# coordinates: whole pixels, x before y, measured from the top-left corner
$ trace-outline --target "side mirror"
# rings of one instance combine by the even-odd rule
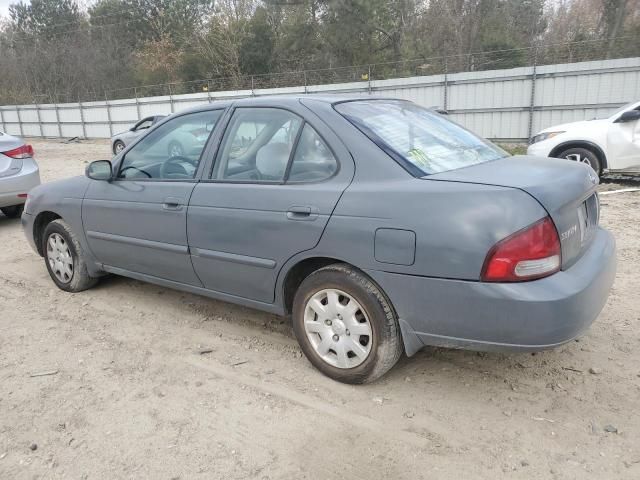
[[[105,181],[110,181],[113,175],[111,162],[107,160],[99,160],[90,163],[87,167],[85,173],[87,177],[94,180]]]
[[[631,110],[625,112],[616,119],[614,123],[622,123],[635,121],[639,119],[640,119],[640,110]]]

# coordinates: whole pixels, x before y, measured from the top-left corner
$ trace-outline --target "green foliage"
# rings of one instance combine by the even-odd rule
[[[526,65],[526,51],[522,49],[518,49],[518,46],[505,41],[494,41],[483,44],[482,51],[491,53],[484,53],[476,56],[477,61],[474,70],[486,70],[512,68]]]
[[[240,63],[241,71],[246,74],[262,74],[269,73],[274,49],[274,36],[272,28],[268,20],[266,9],[259,7],[255,12],[249,22],[246,33],[240,45]]]
[[[245,76],[313,69],[304,76],[292,76],[283,82],[361,81],[395,76],[426,75],[447,72],[508,68],[532,64],[531,46],[547,42],[556,45],[537,52],[538,63],[578,61],[619,56],[635,56],[640,49],[640,16],[637,11],[637,0],[605,0],[562,2],[543,0],[94,0],[85,12],[78,0],[23,0],[10,6],[8,19],[0,25],[0,101],[10,102],[44,93],[54,99],[92,99],[110,95],[131,95],[131,85],[144,84],[194,82],[172,87],[182,92],[199,91],[208,88],[249,88],[252,81]],[[603,40],[589,48],[565,42],[597,39]],[[267,86],[265,78],[259,76],[257,85]],[[214,79],[208,83],[195,81],[203,78]],[[164,95],[169,87],[158,87]]]
[[[85,20],[74,0],[33,0],[26,3],[20,2],[9,6],[9,14],[13,31],[22,38],[27,35],[34,35],[44,39],[51,39],[60,34],[72,29],[77,29]]]
[[[518,143],[516,144],[498,144],[498,146],[512,155],[526,155],[528,145],[524,144]]]
[[[9,10],[10,21],[4,40],[0,34],[0,42],[7,45],[6,53],[13,52],[19,55],[27,54],[32,55],[33,50],[49,49],[56,44],[60,53],[68,51],[69,44],[83,34],[83,27],[87,26],[86,19],[72,0],[35,0],[30,3],[19,3],[10,5]],[[52,60],[50,54],[46,60]]]

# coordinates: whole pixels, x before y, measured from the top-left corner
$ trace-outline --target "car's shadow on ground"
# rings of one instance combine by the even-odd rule
[[[405,354],[389,372],[373,385],[391,386],[403,382],[415,382],[421,386],[438,385],[442,387],[453,384],[465,396],[469,394],[468,388],[482,384],[504,392],[505,398],[518,392],[532,391],[545,384],[539,385],[541,380],[576,373],[571,370],[563,371],[562,365],[571,363],[571,357],[581,352],[574,341],[556,349],[537,353],[511,353],[483,352],[435,347],[425,347],[409,359]],[[180,320],[190,319],[194,327],[208,329],[207,322],[211,321],[212,332],[215,322],[225,322],[234,333],[247,336],[262,335],[275,344],[289,343],[295,349],[297,344],[289,318],[277,316],[237,305],[114,275],[110,275],[102,278],[94,290],[108,290],[110,295],[118,291],[125,296],[133,294],[142,302],[152,302],[153,307],[145,307],[167,311],[180,308],[189,313]],[[495,395],[498,400],[502,395]]]
[[[257,310],[203,296],[180,291],[116,275],[108,275],[101,278],[99,283],[91,290],[106,289],[111,291],[119,290],[124,294],[134,290],[139,299],[145,298],[153,302],[154,307],[165,309],[176,308],[182,308],[193,315],[196,322],[220,321],[247,328],[246,334],[262,332],[271,332],[285,337],[292,342],[296,342],[289,319]]]
[[[575,340],[554,349],[531,353],[527,352],[519,353],[484,352],[436,347],[425,347],[410,358],[404,354],[394,368],[383,377],[382,381],[390,385],[396,385],[401,382],[413,382],[429,388],[443,388],[453,397],[465,402],[467,397],[490,402],[511,402],[517,397],[535,398],[542,391],[564,391],[567,385],[575,382],[588,373],[588,368],[583,366],[591,355],[582,351],[585,340]]]
[[[609,173],[601,176],[600,181],[601,184],[608,184],[612,183],[627,186],[640,186],[640,175],[635,174],[629,174]]]
[[[10,218],[5,216],[4,214],[0,213],[0,231],[5,228],[7,228],[12,227],[16,225],[20,225],[20,221],[21,222],[20,218]]]

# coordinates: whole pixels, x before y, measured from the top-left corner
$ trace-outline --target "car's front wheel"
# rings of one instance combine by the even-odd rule
[[[79,292],[91,288],[99,281],[88,274],[85,254],[80,243],[67,223],[59,219],[48,224],[43,234],[43,248],[45,263],[48,271],[53,281],[60,289],[70,292]]]
[[[563,158],[574,161],[587,164],[587,165],[591,166],[599,177],[601,173],[601,166],[600,161],[598,157],[595,153],[590,150],[583,148],[570,148],[563,151],[558,155],[559,158]]]
[[[293,328],[302,350],[313,365],[324,374],[337,381],[354,384],[371,382],[386,373],[399,359],[403,351],[401,336],[396,315],[390,303],[376,285],[359,270],[343,264],[334,264],[315,271],[304,280],[296,293],[293,308]]]
[[[23,211],[23,205],[18,205],[14,206],[0,208],[0,210],[5,216],[12,219],[17,218],[21,216]]]

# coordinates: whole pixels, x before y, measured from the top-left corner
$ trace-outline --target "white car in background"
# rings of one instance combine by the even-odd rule
[[[27,144],[22,139],[0,132],[0,210],[6,217],[17,218],[21,216],[28,192],[33,188],[40,185],[39,167],[33,157],[34,152],[32,146]]]
[[[640,101],[625,105],[608,118],[574,122],[550,127],[541,131],[532,137],[527,153],[536,156],[564,158],[589,164],[599,176],[606,171],[613,172],[640,173]]]

